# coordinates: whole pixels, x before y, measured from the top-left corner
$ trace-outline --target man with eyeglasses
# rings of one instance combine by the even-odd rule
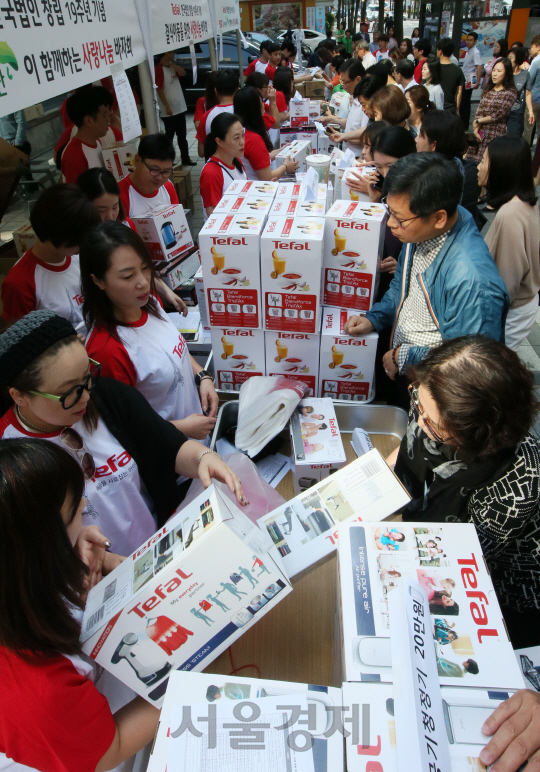
[[[175,156],[175,151],[172,141],[164,134],[153,134],[142,138],[139,144],[138,152],[135,158],[135,170],[119,182],[120,196],[126,215],[131,218],[136,217],[143,217],[155,209],[179,204],[179,200],[175,189],[170,179],[172,175]]]
[[[504,326],[509,303],[508,293],[488,250],[470,214],[459,204],[462,188],[462,176],[457,166],[436,153],[410,154],[398,160],[390,169],[384,183],[382,203],[387,206],[389,230],[404,244],[399,257],[394,277],[387,292],[363,317],[353,315],[346,323],[345,332],[352,335],[364,335],[370,332],[392,328],[391,347],[382,358],[384,371],[393,384],[383,384],[381,393],[390,403],[409,409],[406,373],[409,366],[423,359],[430,350],[445,340],[476,333],[504,342]]]

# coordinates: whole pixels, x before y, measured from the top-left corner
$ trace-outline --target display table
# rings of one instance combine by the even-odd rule
[[[235,669],[252,663],[259,666],[261,677],[267,678],[325,685],[341,685],[333,683],[333,661],[338,652],[334,652],[333,638],[336,590],[336,556],[335,552],[319,566],[293,581],[294,591],[280,602],[276,608],[263,617],[231,647]],[[370,435],[373,445],[385,458],[400,443],[394,435]],[[225,651],[204,672],[231,674],[232,669],[229,651]],[[294,496],[291,471],[286,476],[276,488],[287,501]],[[350,444],[350,434],[343,438],[348,462],[354,460],[356,455]],[[255,668],[246,668],[235,675],[258,676]]]

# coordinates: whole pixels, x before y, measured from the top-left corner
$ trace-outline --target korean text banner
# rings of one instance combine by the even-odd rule
[[[195,43],[206,40],[214,36],[214,31],[211,19],[209,0],[188,0],[184,2],[170,2],[170,0],[152,0],[152,30],[153,50],[154,54],[159,54],[187,45],[191,41]]]
[[[145,55],[141,33],[133,0],[10,0],[4,0],[0,8],[0,115],[5,115],[110,75],[111,65],[122,63],[126,68],[144,61]]]
[[[219,34],[233,30],[240,29],[240,13],[238,0],[209,0],[214,3],[215,23],[215,33]]]

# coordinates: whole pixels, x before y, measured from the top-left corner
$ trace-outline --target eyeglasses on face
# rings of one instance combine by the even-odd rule
[[[415,216],[408,218],[400,219],[392,212],[388,206],[387,201],[387,196],[382,198],[380,203],[385,207],[390,217],[398,223],[399,227],[403,227],[403,224],[420,218],[422,216]]]
[[[411,383],[408,388],[413,407],[418,416],[421,417],[423,422],[433,437],[437,442],[446,442],[448,438],[443,438],[440,433],[438,428],[425,413],[424,409],[419,400],[418,391],[418,387]]]
[[[71,409],[82,397],[84,390],[91,392],[98,381],[101,369],[101,364],[89,358],[90,363],[94,366],[82,383],[71,388],[60,396],[38,391],[30,391],[31,394],[60,402],[64,410]]]
[[[154,179],[158,179],[161,177],[165,179],[169,179],[173,173],[173,167],[164,170],[156,167],[149,167],[147,163],[143,159],[143,163],[148,170],[150,174]]]

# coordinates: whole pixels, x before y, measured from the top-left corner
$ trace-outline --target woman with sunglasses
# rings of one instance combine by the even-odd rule
[[[187,485],[177,485],[177,475],[199,479],[209,486],[212,476],[226,483],[241,503],[245,501],[239,480],[219,456],[185,435],[155,412],[137,389],[110,378],[99,379],[100,364],[90,360],[71,324],[53,312],[43,310],[33,312],[17,322],[0,336],[0,382],[8,388],[11,406],[0,421],[0,438],[31,437],[45,439],[67,449],[81,464],[86,481],[85,496],[87,503],[83,516],[83,523],[98,525],[109,540],[115,553],[129,555],[163,523],[174,513],[184,496]]]
[[[161,712],[141,697],[133,698],[113,715],[106,699],[93,684],[93,666],[81,658],[80,632],[84,598],[88,589],[89,571],[82,559],[79,547],[82,524],[84,478],[78,464],[67,452],[50,442],[24,438],[0,442],[0,582],[2,587],[0,609],[0,768],[6,772],[46,770],[55,771],[99,772],[116,768],[144,747],[153,737]],[[123,701],[115,692],[115,701]]]
[[[190,355],[184,338],[163,310],[155,295],[155,276],[152,262],[140,236],[121,223],[108,221],[101,224],[89,233],[81,246],[81,280],[84,297],[83,312],[90,333],[85,344],[89,357],[100,362],[103,376],[115,378],[138,389],[162,418],[172,422],[188,437],[202,441],[212,432],[218,407],[218,397],[211,377]]]
[[[175,150],[172,142],[165,134],[154,134],[146,136],[141,139],[135,159],[135,168],[133,172],[121,180],[119,184],[120,194],[125,216],[130,217],[144,217],[154,210],[180,203],[175,188],[170,180],[172,176],[175,157]]]
[[[446,341],[430,351],[426,358],[409,369],[411,406],[407,431],[399,449],[387,459],[413,498],[403,512],[403,519],[426,522],[473,522],[476,528],[514,648],[537,645],[539,632],[531,622],[531,613],[537,613],[537,599],[540,594],[540,443],[530,432],[538,409],[533,375],[511,349],[489,338],[473,335]]]

